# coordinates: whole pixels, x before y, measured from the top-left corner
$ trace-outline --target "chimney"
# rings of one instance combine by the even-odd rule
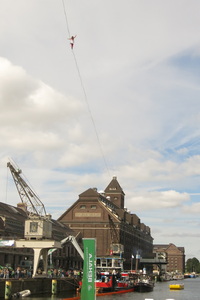
[[[25,203],[21,202],[17,204],[17,208],[19,208],[25,212],[27,213],[27,205]]]

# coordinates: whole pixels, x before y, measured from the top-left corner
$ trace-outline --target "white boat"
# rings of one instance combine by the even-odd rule
[[[24,290],[13,294],[12,297],[13,298],[27,297],[27,296],[31,295],[31,291],[29,290]]]

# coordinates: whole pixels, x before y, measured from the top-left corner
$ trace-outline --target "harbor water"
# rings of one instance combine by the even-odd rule
[[[195,278],[190,278],[178,281],[156,282],[153,292],[144,293],[140,293],[136,292],[124,294],[113,295],[97,297],[96,299],[103,300],[117,300],[123,298],[123,300],[143,300],[147,299],[160,300],[172,299],[177,300],[200,300],[200,277]],[[77,295],[68,294],[64,293],[65,294],[60,294],[55,296],[47,295],[46,296],[28,297],[25,299],[30,300],[59,300],[64,299],[75,296]],[[170,290],[169,285],[171,284],[184,284],[184,289],[180,290]]]

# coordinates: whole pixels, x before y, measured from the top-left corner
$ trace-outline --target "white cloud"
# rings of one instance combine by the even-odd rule
[[[30,77],[22,68],[13,65],[9,62],[2,58],[1,57],[0,64],[1,62],[0,73],[1,79],[0,86],[1,114],[2,116],[1,121],[1,125],[7,124],[12,125],[16,124],[20,127],[23,126],[25,131],[29,127],[34,128],[46,129],[47,125],[51,130],[56,127],[56,123],[59,124],[75,118],[77,114],[82,111],[82,106],[80,102],[75,99],[68,97],[62,95],[45,84]]]
[[[156,210],[161,210],[166,208],[170,208],[179,207],[186,201],[189,201],[190,199],[189,195],[186,193],[180,193],[173,190],[167,190],[169,191],[165,191],[157,192],[159,191],[149,192],[145,192],[131,193],[134,195],[130,196],[130,194],[127,203],[128,201],[128,208],[132,210],[133,211],[142,211],[149,210],[147,211]]]
[[[200,214],[200,202],[196,202],[198,203],[194,203],[189,206],[190,205],[184,205],[182,211],[187,214]]]

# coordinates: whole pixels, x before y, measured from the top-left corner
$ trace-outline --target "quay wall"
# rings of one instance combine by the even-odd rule
[[[11,294],[13,294],[27,289],[31,291],[31,295],[43,294],[48,293],[48,294],[52,292],[52,280],[57,280],[57,293],[61,292],[70,291],[76,291],[76,290],[78,286],[78,282],[76,279],[72,278],[53,278],[55,279],[47,278],[29,278],[27,279],[0,279],[0,298],[4,299],[5,293],[5,285],[6,281],[10,281],[12,286],[11,289]]]

